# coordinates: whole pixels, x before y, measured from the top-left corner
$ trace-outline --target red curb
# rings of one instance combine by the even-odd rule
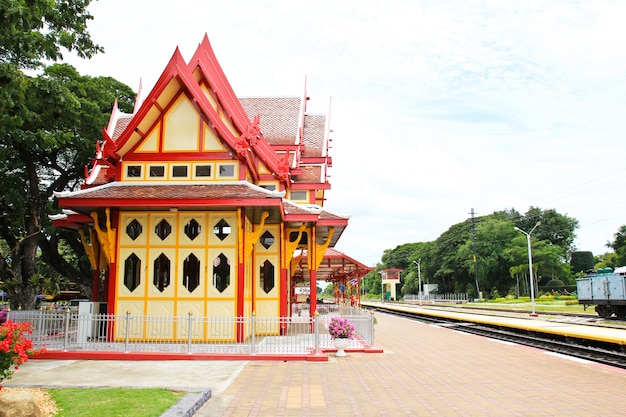
[[[116,352],[80,351],[47,351],[29,360],[129,360],[139,361],[148,360],[233,360],[250,361],[255,360],[278,361],[328,361],[328,355],[323,355],[308,354],[300,355],[252,354],[196,354],[147,352],[134,352],[130,353]]]

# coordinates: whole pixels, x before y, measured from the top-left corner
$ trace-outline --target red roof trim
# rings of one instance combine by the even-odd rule
[[[206,208],[207,206],[216,207],[249,206],[281,206],[280,200],[255,198],[249,199],[244,198],[222,199],[182,199],[178,198],[166,199],[153,199],[149,198],[139,199],[124,199],[120,198],[114,199],[98,198],[92,199],[70,198],[59,199],[59,207],[63,208],[68,207],[76,208],[83,207],[134,207],[138,208],[145,207],[175,207],[177,208],[202,207]],[[210,200],[210,204],[206,203]]]

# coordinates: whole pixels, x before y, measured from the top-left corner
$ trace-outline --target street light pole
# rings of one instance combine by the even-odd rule
[[[515,226],[515,230],[519,231],[525,234],[527,238],[528,254],[529,271],[530,281],[531,305],[531,312],[530,316],[534,317],[538,316],[535,310],[534,288],[534,284],[532,264],[531,239],[531,234],[541,223],[539,220],[536,224],[528,233],[521,229]]]
[[[418,267],[418,290],[419,306],[422,306],[422,299],[421,280],[421,268],[420,264],[421,262],[421,258],[416,262],[417,261],[413,261]]]

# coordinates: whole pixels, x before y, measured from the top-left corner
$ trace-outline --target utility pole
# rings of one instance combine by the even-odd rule
[[[412,262],[418,266],[418,291],[419,305],[421,308],[422,304],[422,298],[421,279],[421,257],[417,262],[415,261]]]
[[[475,220],[475,216],[474,218],[475,213],[473,207],[471,210],[471,218],[473,238],[473,255],[475,278],[475,283],[477,291],[477,296],[479,300],[480,298],[480,293],[478,281],[477,255],[476,250],[476,239]]]

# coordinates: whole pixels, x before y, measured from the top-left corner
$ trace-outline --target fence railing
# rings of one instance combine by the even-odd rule
[[[413,303],[421,301],[425,303],[448,302],[467,302],[469,298],[467,293],[458,293],[441,294],[432,293],[428,294],[421,294],[421,296],[418,294],[405,294],[403,297],[403,301]]]
[[[355,336],[350,342],[349,348],[359,348],[365,345],[374,346],[374,318],[371,312],[349,306],[323,305],[318,310],[320,314],[311,316],[306,308],[289,317],[235,317],[195,316],[191,314],[184,316],[145,316],[126,314],[119,315],[99,314],[82,314],[69,310],[50,310],[10,311],[7,319],[17,322],[31,322],[33,326],[32,339],[36,349],[63,351],[151,352],[188,353],[269,354],[301,354],[320,353],[320,349],[332,347],[332,340],[326,327],[332,316],[340,316],[348,319],[355,325]]]

